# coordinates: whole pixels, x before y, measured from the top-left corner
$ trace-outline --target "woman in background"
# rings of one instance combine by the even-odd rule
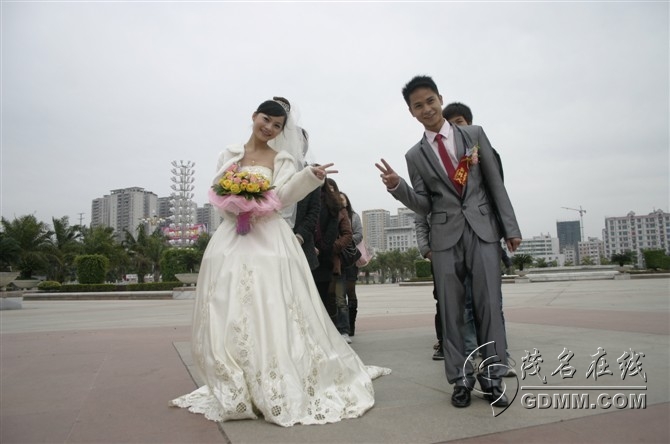
[[[342,337],[350,344],[350,340],[348,333],[348,318],[343,320],[344,314],[342,310],[348,311],[343,303],[344,295],[344,286],[341,278],[343,270],[341,264],[340,253],[352,240],[351,224],[345,209],[342,205],[337,184],[332,178],[327,178],[321,189],[321,209],[315,235],[315,243],[318,254],[319,266],[311,271],[323,302],[333,323]]]
[[[357,313],[358,302],[356,292],[356,283],[359,271],[358,267],[355,264],[346,268],[343,273],[345,288],[345,297],[348,309],[349,336],[355,336],[355,324]],[[342,204],[346,210],[352,226],[353,241],[356,246],[363,241],[363,230],[360,217],[352,208],[349,198],[344,192],[340,193]]]

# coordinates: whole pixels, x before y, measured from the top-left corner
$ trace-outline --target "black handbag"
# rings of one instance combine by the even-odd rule
[[[346,268],[355,265],[357,261],[361,258],[362,254],[360,250],[356,246],[352,240],[342,251],[340,254],[342,268]]]

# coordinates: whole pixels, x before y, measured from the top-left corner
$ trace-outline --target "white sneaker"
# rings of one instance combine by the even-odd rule
[[[350,344],[352,343],[352,339],[350,337],[347,333],[343,333],[342,336],[347,343]]]

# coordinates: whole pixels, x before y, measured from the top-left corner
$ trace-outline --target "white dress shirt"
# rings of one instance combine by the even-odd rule
[[[445,119],[444,123],[439,132],[443,137],[443,142],[453,166],[455,170],[459,162],[456,155],[456,149],[454,139],[454,132],[449,122]],[[426,129],[425,134],[427,139],[436,156],[441,160],[441,157],[438,150],[438,145],[435,136],[439,134]],[[442,165],[445,170],[446,172],[446,167]]]

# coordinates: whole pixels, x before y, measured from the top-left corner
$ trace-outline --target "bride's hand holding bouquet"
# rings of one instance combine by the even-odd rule
[[[210,203],[220,209],[237,215],[237,233],[243,235],[250,231],[252,218],[266,216],[280,209],[281,204],[274,191],[274,186],[270,186],[270,180],[262,174],[251,171],[241,171],[239,164],[233,163],[216,183],[208,191]]]

